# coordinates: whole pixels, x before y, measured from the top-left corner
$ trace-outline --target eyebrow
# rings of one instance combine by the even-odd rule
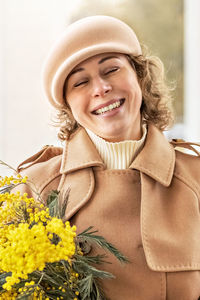
[[[111,56],[107,56],[101,59],[98,63],[99,64],[101,64],[107,60],[114,58],[118,58],[119,57],[113,55]]]
[[[81,67],[79,68],[78,68],[70,72],[67,78],[68,80],[73,74],[77,74],[75,73],[80,72],[86,70],[82,67]],[[101,64],[107,60],[115,58],[119,58],[117,56],[111,55],[113,56],[109,56],[103,57],[99,62],[98,60],[98,64]]]
[[[74,74],[76,73],[84,70],[84,68],[79,68],[77,69],[76,69],[70,72],[67,78],[68,79]]]

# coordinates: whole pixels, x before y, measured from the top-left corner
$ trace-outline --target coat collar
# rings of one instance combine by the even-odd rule
[[[90,167],[99,167],[103,169],[105,168],[105,166],[93,143],[86,132],[83,128],[79,128],[74,134],[70,136],[70,139],[66,142],[63,154],[63,157],[61,167],[61,173],[63,174],[67,174],[72,172],[78,170]]]
[[[136,169],[142,172],[156,180],[158,182],[165,186],[169,186],[171,182],[173,175],[175,164],[175,152],[173,147],[167,140],[161,131],[157,129],[154,125],[150,124],[149,123],[147,137],[143,148],[136,158],[132,163],[129,168]]]
[[[172,179],[174,169],[175,161],[175,153],[173,148],[160,131],[153,125],[149,123],[148,127],[148,131],[146,141],[144,146],[136,158],[132,163],[129,168],[138,170],[142,172],[151,177],[165,186],[169,186]],[[102,169],[106,168],[93,143],[90,139],[86,132],[82,127],[73,134],[67,142],[64,149],[63,158],[61,166],[61,173],[70,173],[74,171],[90,167],[99,167]]]

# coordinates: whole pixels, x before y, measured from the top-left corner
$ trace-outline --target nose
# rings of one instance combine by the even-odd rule
[[[92,96],[96,98],[97,97],[103,97],[112,90],[112,86],[111,85],[108,81],[103,79],[104,78],[98,77],[100,78],[96,78],[93,82],[92,91]]]

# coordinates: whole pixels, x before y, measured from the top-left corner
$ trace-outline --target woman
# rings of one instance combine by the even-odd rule
[[[46,96],[59,113],[60,127],[59,137],[67,142],[64,148],[46,147],[20,165],[18,170],[23,170],[36,185],[45,200],[51,189],[58,189],[63,197],[70,188],[68,204],[65,216],[81,231],[92,225],[108,240],[129,258],[130,263],[121,266],[111,255],[106,259],[113,264],[106,264],[102,267],[114,274],[115,279],[102,282],[106,297],[112,300],[197,300],[200,295],[200,218],[199,213],[200,183],[200,157],[175,151],[173,146],[163,137],[162,131],[169,126],[172,120],[169,91],[164,83],[162,64],[158,59],[145,56],[142,52],[138,39],[132,29],[118,19],[106,16],[93,16],[81,20],[69,26],[50,51],[43,69],[43,85]],[[191,147],[186,143],[180,143],[180,146]],[[23,165],[29,163],[28,167]]]

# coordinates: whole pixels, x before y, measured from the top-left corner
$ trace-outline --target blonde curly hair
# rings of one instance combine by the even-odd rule
[[[168,129],[172,125],[174,120],[174,116],[172,106],[172,98],[171,93],[173,89],[168,86],[165,79],[164,72],[164,67],[162,61],[158,57],[145,55],[144,54],[136,57],[126,55],[128,60],[133,68],[136,72],[138,79],[138,81],[142,91],[142,99],[141,112],[143,119],[154,124],[158,128],[162,131]],[[66,99],[66,107],[62,109],[57,111],[57,121],[55,125],[59,127],[58,138],[63,141],[69,138],[70,134],[74,132],[80,125],[76,122]],[[65,94],[67,78],[66,78],[64,87],[63,92],[63,96],[65,100],[66,98]]]

